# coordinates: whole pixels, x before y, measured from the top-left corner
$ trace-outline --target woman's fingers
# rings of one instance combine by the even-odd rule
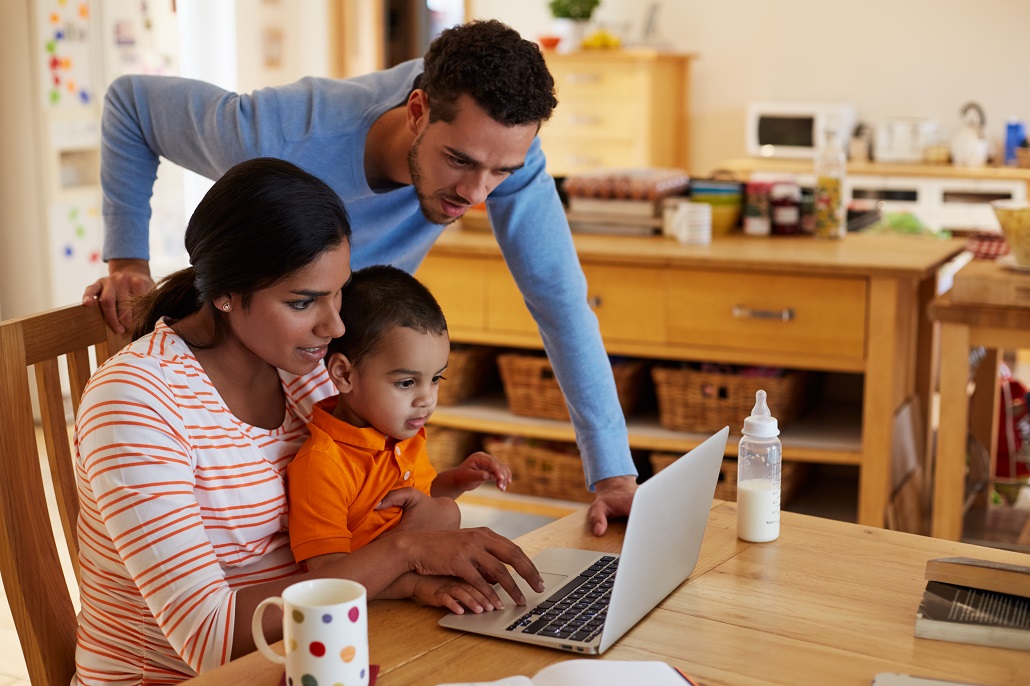
[[[477,590],[496,608],[503,608],[503,603],[491,585],[491,581],[496,583],[518,604],[525,604],[525,598],[506,565],[510,566],[538,592],[543,590],[543,581],[534,565],[516,544],[486,528],[477,528],[426,536],[426,532],[420,532],[419,544],[422,552],[417,563],[417,571],[422,574],[442,574],[460,577]]]

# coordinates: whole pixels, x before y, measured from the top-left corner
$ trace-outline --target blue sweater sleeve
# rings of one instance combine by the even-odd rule
[[[271,89],[248,95],[232,93],[208,83],[183,78],[130,75],[117,78],[108,89],[102,118],[101,177],[105,231],[103,259],[120,258],[149,259],[149,239],[150,201],[160,156],[212,180],[237,163],[258,156],[276,156],[283,144],[274,93]]]
[[[545,160],[537,137],[527,154],[526,165],[499,186],[487,199],[488,213],[505,260],[538,326],[557,379],[566,397],[584,463],[585,478],[591,487],[599,480],[613,476],[637,474],[629,452],[627,429],[618,398],[609,360],[600,335],[598,321],[587,302],[586,283],[554,181],[545,171]]]

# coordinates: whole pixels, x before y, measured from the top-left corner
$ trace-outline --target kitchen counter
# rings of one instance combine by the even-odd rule
[[[847,172],[856,175],[921,177],[938,178],[967,178],[991,180],[1015,180],[1022,181],[1030,185],[1030,168],[1002,166],[968,167],[949,165],[936,165],[913,163],[893,163],[859,162],[847,161]],[[799,174],[812,173],[814,163],[810,160],[792,160],[768,158],[737,158],[723,162],[720,169],[736,172],[748,173],[761,171],[780,172]]]

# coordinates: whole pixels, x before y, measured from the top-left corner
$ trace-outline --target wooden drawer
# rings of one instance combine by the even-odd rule
[[[618,102],[626,99],[631,102],[645,97],[649,73],[649,65],[635,63],[617,59],[611,60],[604,60],[593,57],[577,60],[574,56],[558,59],[551,59],[547,64],[554,78],[557,96],[560,102],[569,101],[582,102],[592,100],[598,102]]]
[[[477,258],[430,255],[416,275],[433,293],[447,316],[449,328],[456,333],[485,333],[538,337],[538,329],[511,274],[501,258]],[[663,279],[661,270],[600,264],[587,264],[583,266],[588,285],[588,300],[598,319],[601,332],[606,341],[656,343],[664,342],[666,331],[665,301],[662,297]]]
[[[648,147],[635,141],[609,141],[602,139],[585,139],[540,137],[546,152],[548,172],[555,176],[565,176],[576,173],[594,171],[601,167],[618,168],[649,166],[668,166],[661,160],[657,160],[648,155]]]
[[[431,291],[443,310],[447,319],[448,327],[452,332],[464,329],[476,331],[485,329],[487,308],[485,295],[488,274],[493,260],[480,260],[464,257],[430,255],[417,270],[416,277]]]
[[[524,299],[505,263],[499,259],[491,262],[487,280],[486,305],[487,309],[486,326],[491,331],[501,333],[526,334],[538,336],[538,329],[536,323],[525,304]]]
[[[665,300],[660,297],[663,287],[663,276],[661,270],[635,267],[627,267],[597,264],[584,264],[583,269],[588,283],[588,302],[598,318],[601,333],[606,342],[641,342],[650,344],[664,342],[666,331],[666,319]]]
[[[592,264],[584,264],[583,268],[588,286],[588,301],[597,318],[604,341],[658,343],[664,342],[666,330],[665,302],[660,296],[663,286],[662,272],[653,269]],[[499,268],[490,270],[487,280],[486,325],[489,330],[498,333],[537,334],[538,330],[513,279],[502,263]]]
[[[607,103],[602,107],[592,106],[579,102],[569,103],[555,111],[553,118],[547,122],[541,130],[541,136],[548,140],[570,137],[581,137],[602,138],[613,141],[631,141],[641,139],[645,133],[640,126],[641,112],[638,104],[626,101]]]
[[[667,276],[668,342],[674,344],[786,353],[840,357],[864,360],[865,350],[867,307],[867,284],[864,278],[845,278],[724,271],[670,271]]]

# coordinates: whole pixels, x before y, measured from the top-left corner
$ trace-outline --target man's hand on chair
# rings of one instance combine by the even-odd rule
[[[111,329],[118,333],[123,333],[132,326],[133,317],[132,304],[134,299],[150,291],[155,285],[151,277],[148,261],[140,259],[113,259],[108,262],[109,275],[100,279],[86,287],[83,296],[83,305],[90,306],[99,304],[106,320]]]

